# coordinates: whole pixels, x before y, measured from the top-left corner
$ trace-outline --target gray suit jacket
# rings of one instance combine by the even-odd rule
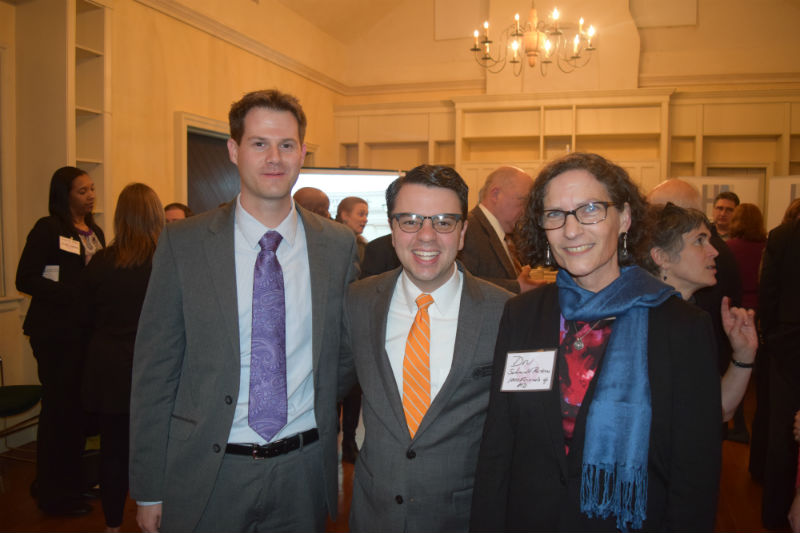
[[[515,268],[504,247],[502,242],[480,207],[476,206],[469,214],[463,249],[459,253],[458,258],[472,274],[504,288],[515,293],[519,293],[520,289]]]
[[[343,390],[352,382],[353,364],[363,391],[363,412],[365,439],[356,463],[350,521],[351,531],[408,531],[421,532],[467,531],[477,457],[488,401],[492,361],[498,326],[504,304],[512,294],[473,276],[459,265],[464,275],[458,325],[451,370],[442,388],[433,401],[412,441],[405,419],[401,396],[385,350],[387,316],[400,268],[359,281],[351,286],[346,303],[347,350],[342,354]]]
[[[232,424],[239,389],[240,353],[234,250],[235,201],[218,209],[166,227],[159,240],[137,335],[134,360],[131,411],[130,486],[131,497],[140,501],[163,501],[162,530],[192,531],[200,518],[214,486]],[[311,278],[313,338],[312,343],[315,393],[314,406],[323,454],[324,482],[328,511],[335,517],[337,506],[336,394],[342,310],[346,288],[357,275],[355,238],[350,230],[297,207],[306,232]]]

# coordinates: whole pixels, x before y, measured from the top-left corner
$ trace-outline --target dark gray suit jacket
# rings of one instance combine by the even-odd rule
[[[504,247],[502,242],[480,207],[476,206],[469,214],[463,249],[459,253],[458,258],[472,274],[504,288],[512,292],[519,293],[520,289],[515,268]]]
[[[363,412],[365,439],[356,463],[350,521],[352,531],[442,532],[467,530],[478,449],[488,400],[492,358],[500,316],[505,302],[511,294],[470,274],[461,267],[464,278],[452,366],[444,385],[433,401],[412,441],[405,419],[401,397],[385,348],[388,309],[401,268],[359,281],[351,286],[347,299],[345,320],[351,352],[345,351],[342,358],[342,388],[352,382],[354,365],[363,391]]]
[[[131,414],[130,497],[140,501],[163,501],[162,530],[192,531],[200,518],[214,486],[232,424],[239,389],[240,351],[234,249],[235,201],[218,209],[166,227],[160,238],[137,335],[134,360]],[[311,278],[313,338],[314,408],[321,441],[326,499],[330,514],[335,517],[337,506],[336,396],[342,308],[346,288],[357,275],[355,239],[351,230],[298,207],[306,235]]]

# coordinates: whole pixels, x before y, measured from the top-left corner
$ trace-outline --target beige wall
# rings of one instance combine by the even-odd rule
[[[174,184],[175,162],[175,144],[174,117],[176,112],[185,112],[226,122],[230,104],[248,91],[264,88],[278,88],[296,95],[303,105],[309,120],[306,142],[320,146],[316,156],[316,165],[335,165],[338,157],[334,136],[332,115],[335,96],[333,92],[222,40],[132,0],[115,2],[113,11],[112,120],[113,193],[115,197],[128,181],[141,180],[151,184],[165,203],[185,199],[177,198]]]

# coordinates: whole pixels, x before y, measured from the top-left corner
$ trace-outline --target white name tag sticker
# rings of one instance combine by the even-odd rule
[[[59,277],[60,269],[59,265],[46,265],[43,271],[43,277],[52,281],[57,282],[59,281]]]
[[[59,246],[61,250],[78,255],[80,255],[80,241],[67,237],[61,236],[59,238]]]
[[[542,391],[551,389],[555,360],[556,350],[542,350],[544,351],[521,352],[508,352],[501,389],[501,391],[508,392]]]

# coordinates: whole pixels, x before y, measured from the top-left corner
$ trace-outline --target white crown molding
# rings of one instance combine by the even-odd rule
[[[800,84],[800,72],[787,72],[785,73],[755,73],[721,74],[681,75],[656,75],[640,74],[639,79],[639,86],[643,88],[658,87],[723,86],[723,87],[752,85]]]

